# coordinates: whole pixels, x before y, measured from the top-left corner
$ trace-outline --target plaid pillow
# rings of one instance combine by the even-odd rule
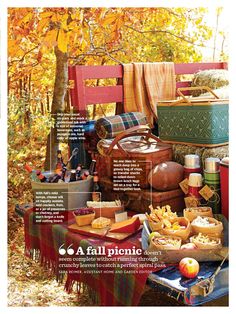
[[[95,124],[95,128],[98,136],[102,139],[107,138],[113,138],[115,137],[122,132],[132,127],[140,125],[145,125],[147,124],[147,120],[145,114],[138,112],[132,112],[128,113],[125,113],[118,115],[102,118],[98,119]]]

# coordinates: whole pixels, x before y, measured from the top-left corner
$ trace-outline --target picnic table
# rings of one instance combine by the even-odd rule
[[[65,288],[68,292],[72,291],[74,284],[77,283],[78,293],[81,293],[83,286],[87,286],[95,303],[99,305],[108,306],[133,306],[138,305],[146,285],[158,292],[162,291],[182,304],[191,305],[200,305],[219,298],[228,294],[228,262],[224,262],[212,284],[213,291],[204,296],[196,287],[205,280],[210,279],[220,265],[220,262],[208,262],[200,263],[200,272],[196,279],[185,279],[180,275],[177,265],[161,265],[153,267],[148,262],[146,266],[136,261],[132,267],[127,259],[122,261],[122,263],[113,263],[112,267],[105,265],[108,261],[102,261],[95,257],[95,262],[90,269],[94,272],[89,272],[85,271],[86,261],[76,262],[72,265],[61,267],[59,249],[63,243],[68,247],[76,248],[81,247],[85,249],[90,246],[94,248],[103,247],[112,249],[116,247],[120,249],[133,248],[140,248],[142,235],[141,231],[125,240],[120,243],[109,242],[75,233],[69,231],[67,226],[75,220],[70,212],[68,215],[68,221],[62,224],[52,224],[42,225],[34,223],[34,209],[31,203],[24,205],[16,205],[16,213],[24,218],[26,256],[33,258],[37,257],[43,266],[52,269],[58,281],[62,281],[66,274]],[[122,256],[116,255],[117,260]],[[99,266],[94,264],[99,261]]]

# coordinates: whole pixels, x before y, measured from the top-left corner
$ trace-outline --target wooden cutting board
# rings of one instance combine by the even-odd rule
[[[103,239],[109,241],[116,242],[120,242],[126,239],[140,231],[142,228],[142,224],[140,227],[135,233],[115,233],[109,232],[110,227],[99,229],[92,228],[91,225],[81,226],[80,227],[75,223],[68,226],[68,230],[72,232],[78,233],[86,236],[98,238]],[[116,221],[113,219],[111,219],[111,222],[113,223]]]

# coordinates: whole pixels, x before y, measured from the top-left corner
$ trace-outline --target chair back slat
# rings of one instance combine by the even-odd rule
[[[80,110],[86,110],[86,106],[89,104],[103,104],[115,102],[116,103],[123,103],[123,69],[122,65],[115,65],[89,66],[77,65],[68,67],[69,80],[74,80],[74,88],[70,88],[71,102],[72,106],[73,106]],[[225,62],[216,62],[212,63],[187,63],[175,64],[175,75],[193,74],[199,71],[211,69],[227,69],[229,65]],[[91,79],[109,79],[114,78],[118,80],[118,84],[115,86],[86,86],[86,80]],[[191,86],[191,81],[182,81],[176,83],[176,87],[186,87]],[[189,96],[189,90],[183,93]]]

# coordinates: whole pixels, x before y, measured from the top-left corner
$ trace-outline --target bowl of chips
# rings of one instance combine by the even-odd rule
[[[163,222],[164,226],[163,227],[159,232],[162,234],[180,237],[181,239],[185,241],[189,236],[191,231],[191,227],[190,222],[187,218],[183,217],[176,217],[176,218],[171,220],[165,219]]]
[[[188,207],[190,208],[185,208],[183,212],[184,217],[185,217],[190,220],[191,223],[197,216],[213,217],[212,208],[210,207]]]
[[[217,219],[210,217],[197,216],[191,223],[191,227],[193,235],[194,234],[198,234],[200,233],[210,235],[214,237],[220,237],[222,233],[223,229],[223,225],[222,222],[217,220]]]
[[[197,235],[195,235],[190,238],[190,242],[195,244],[199,249],[218,249],[222,247],[221,239],[219,238],[213,237],[200,233]]]
[[[160,207],[161,206],[159,206],[155,208],[151,205],[149,206],[150,212],[150,214],[146,213],[145,214],[149,223],[149,225],[152,231],[157,231],[163,228],[164,226],[164,220],[173,221],[177,216],[176,212],[172,212],[171,209],[172,208],[168,205]]]
[[[164,235],[160,235],[158,236],[154,236],[151,240],[150,245],[150,249],[159,250],[176,250],[180,249],[182,240],[181,239],[180,237],[168,236]]]

